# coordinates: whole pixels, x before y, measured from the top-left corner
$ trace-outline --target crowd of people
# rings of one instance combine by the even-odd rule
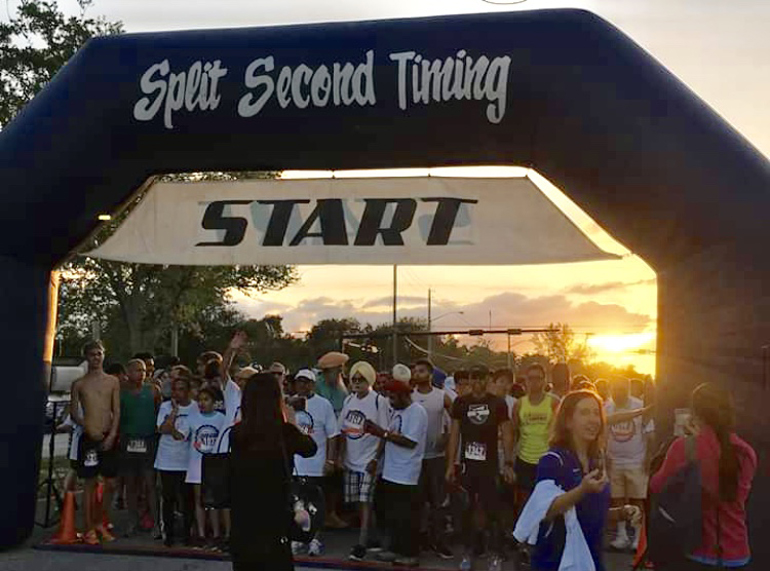
[[[126,506],[130,522],[121,535],[130,537],[146,529],[165,544],[232,552],[234,569],[291,569],[294,554],[322,555],[326,530],[358,526],[358,535],[348,557],[356,561],[372,558],[402,566],[418,566],[421,552],[429,551],[470,571],[484,558],[489,571],[498,571],[511,555],[538,571],[556,571],[567,554],[587,561],[577,568],[604,570],[604,548],[634,552],[641,537],[648,490],[658,491],[689,460],[680,438],[655,463],[654,384],[622,378],[592,381],[582,375],[571,376],[567,364],[532,364],[517,372],[475,366],[446,375],[425,358],[381,373],[364,360],[348,366],[348,356],[338,352],[325,353],[314,365],[292,374],[279,362],[264,370],[232,365],[246,338],[237,332],[222,356],[211,350],[200,355],[194,372],[180,363],[155,376],[152,354],[140,354],[126,364],[103,367],[105,352],[99,341],[83,348],[89,372],[73,384],[70,416],[64,424],[73,427],[69,489],[80,479],[85,482],[85,543],[113,542],[117,531],[109,527],[111,508]],[[745,506],[756,464],[755,452],[733,432],[730,395],[715,385],[702,385],[693,396],[693,420],[687,431],[695,438],[707,496],[702,547],[686,555],[686,568],[740,567],[749,561]],[[229,505],[215,505],[206,499],[205,455],[230,453]],[[292,480],[318,492],[313,498],[292,496]],[[102,481],[103,501],[96,502],[96,486]]]

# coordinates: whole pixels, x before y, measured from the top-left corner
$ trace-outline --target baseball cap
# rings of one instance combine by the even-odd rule
[[[408,383],[411,379],[411,371],[409,367],[403,364],[398,363],[393,367],[392,372],[393,379],[401,382]]]
[[[294,379],[296,381],[301,379],[308,380],[312,382],[316,382],[316,375],[312,370],[308,369],[302,369],[295,374]]]
[[[407,382],[398,380],[394,378],[386,382],[384,386],[384,390],[388,392],[400,393],[412,394],[412,389]]]
[[[237,372],[234,376],[237,379],[247,379],[260,372],[254,368],[250,367],[244,367]]]

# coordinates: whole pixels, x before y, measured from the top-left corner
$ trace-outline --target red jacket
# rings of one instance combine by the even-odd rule
[[[697,437],[696,450],[701,469],[703,489],[702,502],[703,518],[701,547],[695,550],[689,557],[702,563],[714,565],[718,563],[716,523],[716,505],[719,504],[721,543],[723,554],[723,561],[726,566],[738,566],[747,564],[750,559],[750,554],[745,507],[757,465],[757,457],[752,447],[736,435],[731,433],[730,438],[738,456],[740,470],[736,500],[732,502],[720,502],[711,498],[718,498],[718,464],[720,456],[719,441],[711,428],[704,428]],[[661,492],[669,478],[683,468],[686,462],[685,438],[678,438],[671,445],[661,468],[651,479],[650,488],[653,493]]]

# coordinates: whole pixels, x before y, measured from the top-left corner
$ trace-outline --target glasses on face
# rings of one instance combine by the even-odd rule
[[[351,382],[356,383],[362,382],[366,382],[366,379],[362,376],[358,375],[354,375],[351,379]]]

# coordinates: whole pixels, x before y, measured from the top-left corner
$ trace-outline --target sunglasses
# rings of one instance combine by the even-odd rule
[[[353,375],[355,376],[351,377],[351,382],[367,382],[365,378],[363,376],[359,375]]]

